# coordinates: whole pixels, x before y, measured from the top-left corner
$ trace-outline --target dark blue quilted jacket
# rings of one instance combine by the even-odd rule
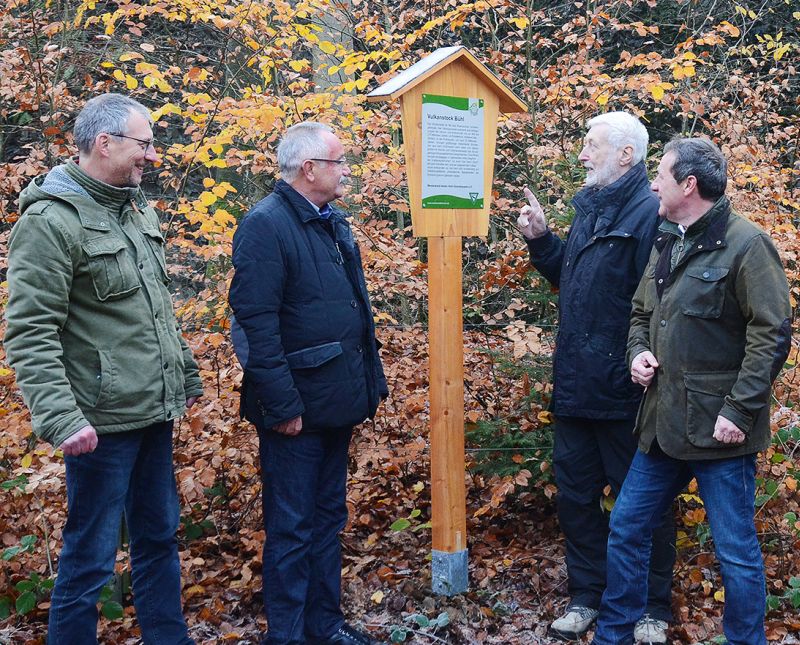
[[[559,289],[559,324],[554,361],[554,390],[551,408],[555,415],[599,419],[624,419],[635,418],[643,388],[632,384],[626,360],[626,346],[633,295],[646,265],[658,225],[658,199],[651,190],[643,161],[612,184],[600,189],[586,188],[577,193],[573,201],[575,215],[565,243],[550,232],[540,238],[528,241],[531,262],[544,277]]]
[[[229,298],[236,320],[231,330],[236,350],[244,369],[241,414],[262,429],[302,415],[304,429],[315,430],[353,426],[374,415],[381,397],[389,394],[377,348],[372,314],[359,251],[343,213],[334,208],[329,220],[323,220],[309,202],[282,179],[276,183],[274,192],[254,206],[240,223],[233,240],[234,273]]]

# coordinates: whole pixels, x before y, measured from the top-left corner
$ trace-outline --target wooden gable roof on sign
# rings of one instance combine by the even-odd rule
[[[366,98],[371,102],[394,100],[450,64],[459,61],[490,86],[498,97],[500,111],[505,113],[527,111],[525,104],[498,78],[491,71],[462,45],[449,47],[439,48],[407,69],[401,72],[388,81],[369,93]]]

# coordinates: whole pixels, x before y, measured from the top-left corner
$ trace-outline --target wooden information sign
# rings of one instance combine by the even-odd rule
[[[496,77],[462,45],[438,49],[367,95],[370,102],[400,99],[403,137],[414,236],[428,238],[430,414],[432,530],[433,534],[432,585],[434,593],[450,595],[466,592],[468,567],[465,512],[462,275],[462,236],[487,236],[497,130],[498,113],[527,111],[525,105]]]

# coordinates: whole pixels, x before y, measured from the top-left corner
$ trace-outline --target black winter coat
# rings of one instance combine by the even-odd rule
[[[554,390],[551,408],[555,415],[599,419],[634,419],[644,389],[632,383],[626,360],[626,346],[631,310],[631,300],[646,265],[658,225],[658,199],[651,190],[644,163],[640,162],[614,183],[600,189],[586,188],[577,193],[573,201],[575,215],[565,243],[549,231],[542,237],[527,241],[532,264],[549,281],[559,289],[559,324],[554,361]]]
[[[334,209],[326,222],[306,199],[283,180],[279,180],[273,193],[255,205],[240,223],[233,239],[234,274],[228,299],[236,317],[232,332],[236,351],[244,368],[241,414],[262,430],[302,415],[304,431],[354,426],[375,414],[380,398],[388,394],[375,336],[374,326],[359,250],[343,212]]]

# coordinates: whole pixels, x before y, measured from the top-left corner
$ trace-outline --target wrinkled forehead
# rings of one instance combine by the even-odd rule
[[[344,156],[345,152],[344,146],[340,140],[335,134],[328,132],[324,132],[324,137],[323,137],[330,155],[330,158],[337,159]]]
[[[131,111],[131,113],[126,124],[126,134],[137,138],[148,139],[152,138],[153,134],[151,121],[142,114],[136,111]]]
[[[603,144],[608,142],[608,137],[609,125],[602,123],[591,127],[584,137],[584,141],[587,143]]]

